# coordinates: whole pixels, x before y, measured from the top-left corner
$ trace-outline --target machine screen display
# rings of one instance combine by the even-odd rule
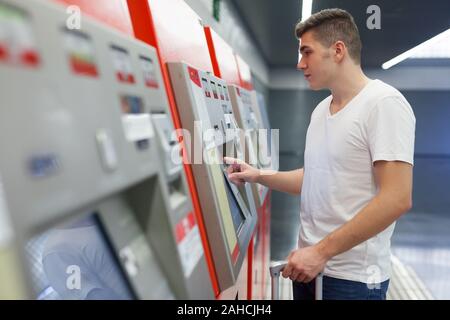
[[[228,174],[224,173],[225,178],[226,190],[231,213],[234,226],[237,235],[238,235],[244,223],[245,219],[245,217],[241,209],[229,184],[231,183],[226,176]]]
[[[120,300],[133,299],[134,297],[128,285],[118,261],[107,240],[98,219],[95,214],[74,222],[50,229],[30,240],[26,245],[26,251],[33,284],[36,294],[36,298],[40,300],[98,300]]]

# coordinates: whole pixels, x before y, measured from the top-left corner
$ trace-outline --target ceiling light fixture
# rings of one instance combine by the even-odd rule
[[[447,42],[443,39],[450,39],[450,29],[447,30],[433,37],[414,47],[386,62],[382,64],[382,68],[386,70],[410,57],[425,58],[424,55],[425,50],[429,49],[429,48],[442,40],[442,42]]]
[[[314,0],[302,0],[302,10],[301,21],[305,21],[307,18],[311,16],[312,8],[312,1]]]

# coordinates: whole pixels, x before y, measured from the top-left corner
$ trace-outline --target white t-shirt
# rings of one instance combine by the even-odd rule
[[[378,160],[401,161],[413,164],[415,128],[415,117],[409,104],[399,91],[379,80],[372,80],[342,109],[333,115],[329,114],[332,96],[325,98],[313,111],[307,133],[304,160],[304,177],[301,196],[299,247],[314,245],[342,225],[353,218],[362,208],[366,206],[377,193],[377,188],[374,180],[373,163]],[[395,223],[372,238],[329,260],[323,273],[332,277],[366,283],[377,283],[387,280],[390,275],[390,240]]]

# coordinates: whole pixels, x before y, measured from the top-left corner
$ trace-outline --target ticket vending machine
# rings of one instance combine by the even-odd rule
[[[272,129],[270,124],[264,95],[259,92],[253,89],[250,93],[253,110],[255,113],[257,120],[260,129],[264,129],[267,130],[267,135],[263,133],[262,138],[266,137],[266,142],[262,142],[267,145],[267,153],[270,160],[270,168],[274,170],[279,170],[279,142],[277,133],[269,131]]]
[[[2,148],[0,159],[0,180],[3,193],[1,214],[9,218],[16,251],[21,259],[20,268],[29,291],[28,298],[49,299],[214,299],[198,230],[179,164],[165,163],[166,154],[174,145],[159,133],[159,127],[168,127],[164,117],[167,107],[155,50],[147,45],[105,27],[85,17],[82,30],[67,30],[65,8],[56,4],[35,0],[23,2],[0,0],[0,144]]]
[[[205,225],[221,292],[226,290],[235,284],[243,263],[252,236],[257,222],[257,215],[252,193],[249,184],[239,188],[228,180],[226,169],[221,158],[226,155],[237,157],[242,157],[243,152],[237,129],[237,125],[231,105],[226,83],[222,80],[207,73],[180,62],[167,63],[184,132],[187,157],[192,166],[204,217]]]
[[[273,163],[269,149],[267,136],[268,130],[264,128],[258,116],[257,111],[258,105],[254,104],[252,100],[252,92],[234,85],[229,85],[229,92],[233,108],[239,126],[243,128],[245,132],[245,144],[247,155],[246,161],[256,168],[267,170],[275,169],[272,165]],[[257,200],[259,219],[258,231],[255,234],[253,241],[254,245],[253,249],[254,257],[252,268],[252,282],[253,286],[252,291],[252,298],[261,299],[266,296],[266,283],[269,283],[268,274],[269,276],[268,267],[270,259],[270,193],[268,188],[259,184],[252,184],[252,189],[254,196]]]
[[[262,127],[255,112],[255,107],[252,103],[250,91],[234,85],[227,86],[228,87],[234,113],[236,117],[238,124],[245,132],[246,162],[250,163],[251,165],[260,169],[271,169],[271,160],[267,150],[267,140],[262,139],[260,138],[265,136],[259,131]],[[253,189],[255,194],[255,198],[259,199],[259,204],[262,205],[269,188],[259,184],[253,184]]]
[[[270,236],[271,194],[269,189],[268,191],[261,209],[260,217],[259,234],[258,239],[260,243],[255,249],[255,270],[255,286],[258,290],[253,291],[253,297],[256,299],[261,299],[267,296],[266,291],[266,284],[270,283],[270,279],[268,269],[270,262]],[[259,123],[259,127],[267,131],[266,132],[262,131],[262,135],[258,135],[258,139],[263,139],[262,145],[266,144],[268,148],[266,149],[267,154],[270,159],[270,169],[275,170],[279,170],[278,149],[278,137],[277,132],[272,132],[266,111],[264,96],[260,93],[254,90],[251,93],[251,98],[252,104]]]

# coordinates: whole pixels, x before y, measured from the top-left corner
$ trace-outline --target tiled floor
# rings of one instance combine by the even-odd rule
[[[399,219],[392,240],[392,250],[401,262],[413,270],[429,290],[431,295],[437,299],[450,299],[450,158],[416,158],[414,170],[413,210]]]
[[[387,300],[433,300],[434,298],[427,287],[423,282],[417,275],[413,268],[409,266],[402,263],[397,257],[393,255],[392,258],[392,273],[389,287],[387,295]]]
[[[414,177],[413,209],[399,219],[392,240],[392,251],[394,256],[392,262],[393,270],[388,299],[450,299],[450,159],[428,158],[415,158]],[[271,240],[271,256],[273,260],[284,260],[289,253],[296,248],[298,232],[300,198],[273,191],[272,209]],[[290,170],[302,166],[298,156],[288,156],[280,157],[280,170]],[[280,299],[291,299],[291,286],[288,280],[280,279]],[[270,298],[270,290],[266,297]]]
[[[411,212],[404,216],[398,223],[393,239],[393,253],[406,265],[412,268],[429,289],[432,295],[438,299],[450,299],[450,217],[444,215],[417,213]]]

